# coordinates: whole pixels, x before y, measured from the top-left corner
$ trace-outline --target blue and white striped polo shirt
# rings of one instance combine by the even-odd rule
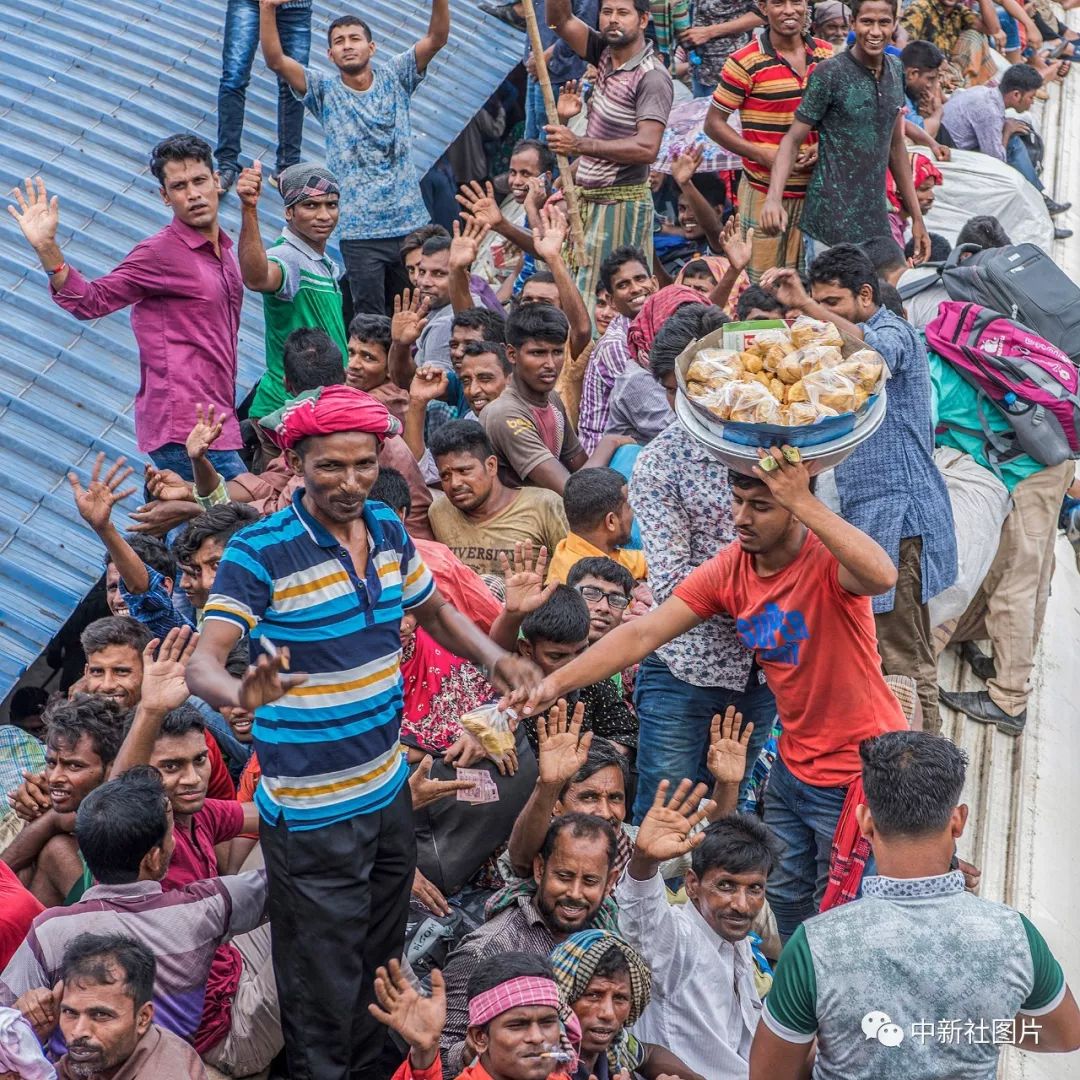
[[[433,594],[434,579],[395,514],[384,503],[368,502],[363,510],[370,541],[366,575],[358,578],[346,549],[303,508],[300,488],[289,507],[236,533],[226,545],[204,619],[221,619],[239,625],[256,641],[263,637],[291,651],[291,670],[309,675],[306,682],[256,713],[253,735],[263,776],[255,800],[264,819],[275,824],[282,814],[292,829],[313,829],[377,810],[391,802],[408,776],[399,738],[402,698],[399,628],[403,610],[420,605]]]

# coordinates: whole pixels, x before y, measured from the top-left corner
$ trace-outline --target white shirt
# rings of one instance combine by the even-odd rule
[[[615,890],[620,934],[646,959],[653,972],[652,1000],[634,1027],[636,1038],[667,1048],[692,1069],[711,1080],[748,1080],[750,1047],[763,1007],[753,981],[753,959],[749,942],[745,939],[733,945],[714,932],[691,902],[674,907],[667,902],[665,887],[659,874],[646,881],[635,880],[625,869]]]

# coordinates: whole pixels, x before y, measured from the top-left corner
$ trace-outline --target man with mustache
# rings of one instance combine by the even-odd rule
[[[570,0],[549,0],[546,10],[548,24],[581,57],[598,68],[584,137],[576,135],[564,124],[545,126],[550,150],[556,154],[578,157],[576,179],[584,211],[585,252],[579,257],[578,289],[592,309],[601,265],[609,252],[627,245],[641,247],[648,261],[652,262],[653,204],[648,184],[649,167],[656,159],[673,99],[673,84],[662,59],[644,37],[651,13],[648,0],[603,0],[600,6],[597,31],[573,14]],[[575,84],[564,88],[564,103],[582,107]]]
[[[208,143],[194,135],[177,134],[160,141],[151,153],[150,169],[159,184],[162,201],[173,213],[173,220],[159,232],[139,243],[115,269],[91,282],[66,261],[57,239],[60,217],[57,196],[49,198],[42,178],[25,180],[25,193],[14,191],[18,207],[8,207],[47,274],[53,300],[79,320],[93,320],[131,306],[131,325],[139,350],[141,379],[134,403],[137,446],[160,469],[172,469],[189,481],[193,471],[184,446],[198,405],[213,405],[226,420],[217,447],[207,455],[225,480],[247,471],[236,451],[243,445],[234,411],[237,364],[237,344],[243,285],[232,239],[219,227],[219,182]]]

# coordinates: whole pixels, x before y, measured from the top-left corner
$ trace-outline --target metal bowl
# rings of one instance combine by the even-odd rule
[[[676,395],[675,412],[678,420],[691,436],[731,470],[746,475],[752,475],[752,468],[758,460],[757,450],[752,447],[726,440],[711,426],[706,424],[681,391]],[[879,393],[876,400],[853,430],[828,442],[800,448],[802,458],[812,475],[831,469],[848,457],[858,445],[873,434],[883,422],[886,412],[886,393]],[[723,427],[717,420],[714,427]]]

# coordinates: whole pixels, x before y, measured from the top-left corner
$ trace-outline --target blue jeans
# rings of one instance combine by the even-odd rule
[[[846,788],[827,788],[808,785],[794,776],[778,754],[771,770],[765,794],[765,821],[780,849],[778,862],[769,876],[767,894],[781,938],[786,941],[802,922],[817,913],[827,883],[832,841],[846,796]],[[871,858],[867,863],[866,874],[874,873],[873,862]]]
[[[148,454],[149,458],[156,468],[173,470],[184,479],[190,481],[194,480],[192,467],[184,444],[176,442],[165,444]],[[236,450],[209,450],[206,457],[222,478],[229,480],[249,471]]]
[[[754,763],[769,734],[776,712],[774,696],[764,682],[744,693],[720,687],[699,687],[676,678],[658,656],[651,654],[641,664],[635,681],[634,702],[639,721],[637,764],[639,776],[633,814],[633,822],[640,822],[652,804],[660,781],[667,779],[673,788],[683,777],[713,785],[706,763],[712,717],[732,703],[754,726],[747,755],[746,769],[739,796],[741,809],[748,790]]]
[[[259,39],[259,0],[227,0],[222,59],[222,72],[218,92],[218,143],[215,156],[219,168],[237,168],[245,114],[246,92]],[[300,161],[304,114],[304,104],[296,99],[287,83],[278,78],[278,101],[277,120],[278,142],[275,173]],[[284,54],[306,66],[309,61],[312,9],[278,9],[276,14],[278,30]]]
[[[547,139],[544,127],[548,122],[542,91],[539,82],[532,77],[528,77],[525,98],[525,126],[523,138],[528,139],[536,139],[546,145]],[[552,83],[552,89],[556,102],[563,84]]]
[[[1013,134],[1008,141],[1006,148],[1006,161],[1041,193],[1044,187],[1033,165],[1026,145],[1019,134]]]
[[[693,97],[698,98],[711,97],[716,88],[716,84],[706,84],[701,82],[698,75],[700,68],[696,65],[691,65],[691,86]]]
[[[1019,51],[1021,47],[1021,40],[1019,26],[1015,18],[1002,7],[997,6],[996,10],[1000,25],[1006,36],[1005,52]]]

